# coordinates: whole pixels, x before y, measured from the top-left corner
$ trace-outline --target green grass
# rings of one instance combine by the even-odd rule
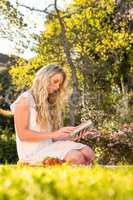
[[[45,167],[34,167],[10,165],[4,165],[0,167],[0,200],[9,200],[7,199],[16,200],[70,200],[106,200],[133,200],[133,167],[127,166],[123,166],[111,168],[103,167],[97,165],[92,167],[74,166],[70,166],[66,164],[61,166]]]

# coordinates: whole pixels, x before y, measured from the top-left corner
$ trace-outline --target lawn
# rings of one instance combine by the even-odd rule
[[[44,199],[53,200],[88,200],[86,199],[95,200],[133,200],[133,166],[106,167],[96,165],[91,167],[75,166],[71,166],[67,164],[63,164],[62,166],[36,167],[23,166],[11,165],[0,165],[0,200],[6,200],[10,199],[15,200],[40,200]]]

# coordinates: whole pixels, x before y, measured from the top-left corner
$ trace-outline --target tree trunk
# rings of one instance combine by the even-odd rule
[[[78,81],[76,73],[76,68],[73,62],[71,57],[69,43],[67,39],[65,26],[64,23],[64,22],[60,15],[60,12],[57,7],[57,0],[55,0],[55,10],[57,14],[57,18],[58,18],[61,28],[62,41],[65,55],[66,55],[67,61],[71,69],[73,85],[73,92],[71,97],[70,106],[70,121],[71,125],[75,125],[75,115],[76,107],[78,96]]]

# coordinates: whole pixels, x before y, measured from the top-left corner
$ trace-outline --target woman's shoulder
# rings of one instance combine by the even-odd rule
[[[26,105],[31,107],[35,107],[35,103],[32,95],[30,91],[28,90],[20,94],[17,98],[10,106],[11,111],[13,114],[17,105],[23,105],[21,104]]]
[[[25,92],[21,93],[19,97],[22,98],[20,97],[27,98],[29,101],[34,102],[34,99],[32,95],[30,90],[26,90],[28,91],[23,91]]]

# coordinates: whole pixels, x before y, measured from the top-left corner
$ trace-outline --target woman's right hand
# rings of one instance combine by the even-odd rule
[[[52,138],[56,140],[63,140],[69,138],[70,133],[76,129],[77,128],[73,126],[69,126],[67,127],[63,127],[58,130],[53,132],[52,134]]]

